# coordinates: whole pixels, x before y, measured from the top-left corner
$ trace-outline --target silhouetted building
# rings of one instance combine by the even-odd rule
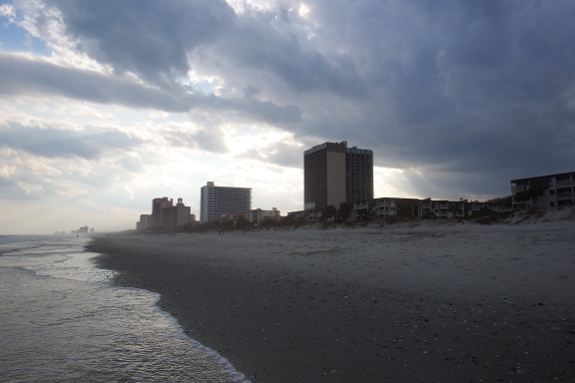
[[[178,198],[178,202],[174,207],[173,203],[173,199],[168,199],[168,197],[164,197],[162,198],[155,198],[152,202],[152,214],[148,215],[144,214],[140,215],[140,220],[136,225],[136,230],[144,230],[150,227],[162,227],[173,231],[192,221],[193,215],[190,214],[191,208],[184,205],[182,198]]]
[[[511,180],[512,205],[513,209],[528,209],[534,207],[553,207],[570,206],[575,204],[575,172],[570,172],[566,173],[560,173],[534,177]],[[541,190],[541,195],[534,197],[528,192],[537,189]]]
[[[420,207],[420,200],[416,198],[393,198],[385,197],[383,198],[377,198],[373,200],[370,214],[373,218],[382,219],[387,219],[395,216],[399,216],[409,218],[417,217]]]
[[[164,209],[163,214],[163,220],[161,226],[169,228],[171,230],[175,230],[180,227],[191,221],[190,207],[184,205],[182,198],[178,198],[178,202],[175,206],[171,206]]]
[[[164,209],[168,208],[173,206],[173,199],[168,199],[168,197],[164,197],[162,198],[157,198],[153,199],[152,204],[151,226],[163,226],[164,218]]]
[[[140,220],[136,224],[136,230],[142,231],[151,226],[152,226],[152,216],[148,214],[144,214],[140,215]]]
[[[362,201],[370,200],[374,198],[373,185],[373,152],[369,150],[354,147],[350,148],[346,148],[346,202],[351,203]]]
[[[215,186],[213,182],[207,182],[207,185],[201,188],[200,222],[203,223],[218,220],[223,216],[234,216],[247,213],[251,208],[251,188],[229,187]]]
[[[85,234],[89,232],[89,227],[87,226],[83,226],[85,227],[81,227],[77,230],[73,231],[70,232],[73,234]]]
[[[373,199],[373,151],[365,149],[360,149],[356,147],[348,148],[347,141],[339,143],[332,143],[328,142],[315,146],[304,152],[304,209],[321,211],[331,204],[337,208],[343,201],[351,204]]]
[[[273,220],[280,221],[280,212],[277,208],[273,207],[272,210],[263,210],[259,208],[252,210],[245,214],[247,220],[252,223],[259,224],[266,220]]]

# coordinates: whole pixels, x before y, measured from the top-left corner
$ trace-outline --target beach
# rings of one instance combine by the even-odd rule
[[[249,232],[161,235],[116,235],[96,237],[86,249],[102,254],[97,259],[98,267],[119,272],[112,284],[140,288],[161,294],[158,306],[176,318],[187,335],[225,357],[252,382],[518,382],[575,381],[575,295],[573,289],[575,274],[575,221],[569,220],[515,225],[484,225],[459,223],[402,225],[385,227],[279,230]]]

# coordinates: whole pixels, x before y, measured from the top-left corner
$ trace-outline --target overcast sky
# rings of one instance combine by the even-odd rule
[[[303,151],[319,143],[343,141],[375,151],[375,197],[428,197],[440,199],[485,199],[510,195],[510,179],[575,170],[575,1],[321,0],[298,1],[232,0],[117,1],[113,0],[13,0],[0,3],[0,234],[47,233],[88,225],[99,231],[133,229],[140,214],[151,212],[151,200],[156,197],[182,198],[199,218],[200,188],[210,180],[221,186],[252,187],[252,208],[279,208],[282,214],[303,208]]]

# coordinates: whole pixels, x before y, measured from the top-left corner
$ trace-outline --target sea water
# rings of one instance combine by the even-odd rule
[[[158,295],[145,290],[113,287],[105,284],[114,275],[112,271],[97,269],[91,259],[97,254],[84,252],[84,245],[91,239],[73,236],[0,236],[0,381],[19,382],[221,382],[229,383],[248,382],[242,374],[235,370],[226,359],[185,335],[175,320],[157,307]]]

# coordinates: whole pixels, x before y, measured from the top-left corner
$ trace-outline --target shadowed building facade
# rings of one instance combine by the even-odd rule
[[[332,205],[338,208],[342,202],[354,203],[373,199],[373,151],[365,149],[360,149],[356,147],[348,148],[347,142],[333,143],[328,142],[315,146],[304,152],[304,210],[324,210],[327,206]]]
[[[201,188],[200,221],[202,223],[218,220],[223,216],[233,216],[248,213],[251,209],[251,188],[229,187],[215,186],[213,182],[209,182]]]
[[[163,218],[162,226],[169,228],[171,230],[175,230],[180,227],[182,227],[187,223],[191,221],[191,209],[189,206],[185,206],[182,198],[178,198],[178,203],[174,206],[167,207],[163,212],[164,217]]]
[[[575,172],[569,172],[565,173],[559,173],[527,178],[511,180],[512,205],[514,209],[527,209],[535,207],[558,207],[571,206],[575,205]],[[525,193],[533,188],[538,188],[540,191],[540,195],[535,197],[531,196],[527,198],[519,198],[520,193]]]
[[[157,198],[153,199],[152,204],[151,226],[162,226],[164,222],[164,217],[165,209],[173,206],[173,199],[168,199],[168,197],[164,197],[162,198]]]
[[[144,230],[149,227],[164,227],[173,231],[191,221],[191,208],[184,205],[182,198],[179,198],[177,203],[174,207],[173,200],[167,197],[155,198],[152,202],[152,215],[141,215],[140,220],[136,225],[137,230]]]

